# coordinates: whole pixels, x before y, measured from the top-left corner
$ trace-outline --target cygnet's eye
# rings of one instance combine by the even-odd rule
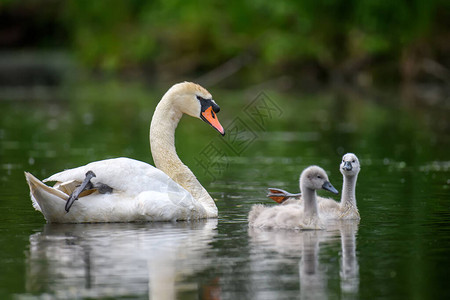
[[[318,175],[317,177],[318,179],[322,179],[322,176]]]
[[[355,163],[355,160],[352,160],[352,163]]]

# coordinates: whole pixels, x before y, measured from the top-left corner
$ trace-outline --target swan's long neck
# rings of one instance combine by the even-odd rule
[[[159,103],[156,108],[151,122],[150,131],[150,146],[154,161],[156,167],[161,170],[188,191],[194,198],[201,203],[206,210],[207,217],[217,217],[218,213],[217,208],[212,198],[199,182],[190,169],[182,163],[176,152],[175,145],[175,130],[183,114],[180,110],[175,108],[171,100],[170,94],[166,94]]]
[[[357,175],[353,176],[343,176],[343,184],[341,200],[341,206],[352,206],[356,207],[356,202],[355,191],[356,187]]]
[[[318,215],[318,209],[316,195],[316,191],[312,189],[305,187],[301,187],[302,196],[304,203],[304,209],[305,215],[310,216]]]

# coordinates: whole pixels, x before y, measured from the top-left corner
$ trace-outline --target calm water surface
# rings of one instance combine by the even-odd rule
[[[46,224],[41,214],[33,210],[22,171],[27,170],[42,179],[60,170],[111,157],[126,156],[152,163],[148,143],[149,122],[155,106],[163,91],[150,91],[139,87],[110,84],[99,88],[83,86],[57,100],[19,102],[3,99],[0,103],[0,295],[2,299],[74,299],[78,298],[205,299],[448,299],[450,295],[448,280],[450,265],[450,167],[449,104],[433,109],[393,95],[379,99],[336,91],[317,94],[281,94],[270,91],[211,91],[222,108],[219,118],[228,131],[224,139],[199,120],[184,117],[177,131],[177,148],[180,156],[216,200],[220,213],[220,219],[194,222],[127,224]],[[334,186],[340,189],[343,180],[338,169],[342,154],[353,151],[360,159],[362,167],[357,186],[357,199],[362,219],[360,223],[350,222],[336,223],[321,231],[279,231],[249,230],[246,217],[251,205],[258,203],[274,204],[265,195],[267,187],[273,186],[297,192],[299,172],[308,165],[317,164],[326,169]]]

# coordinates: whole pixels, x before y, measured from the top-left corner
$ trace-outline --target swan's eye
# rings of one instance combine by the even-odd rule
[[[202,97],[197,95],[196,98],[200,101],[202,101],[207,100]]]

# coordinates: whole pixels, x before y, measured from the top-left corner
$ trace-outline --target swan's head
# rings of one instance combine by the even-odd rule
[[[300,185],[301,189],[306,188],[313,190],[317,190],[322,189],[329,191],[335,194],[338,194],[338,192],[332,185],[329,181],[328,177],[325,171],[321,168],[317,166],[310,166],[304,170],[301,174],[300,179]]]
[[[342,161],[340,165],[340,172],[345,176],[354,176],[358,174],[360,170],[360,164],[358,159],[356,155],[352,153],[348,153],[343,156]]]
[[[199,85],[191,82],[184,82],[172,86],[167,93],[170,97],[174,106],[182,112],[193,117],[201,119],[217,130],[220,134],[224,135],[225,132],[216,115],[220,111],[220,107],[216,104],[211,95],[208,91]]]

